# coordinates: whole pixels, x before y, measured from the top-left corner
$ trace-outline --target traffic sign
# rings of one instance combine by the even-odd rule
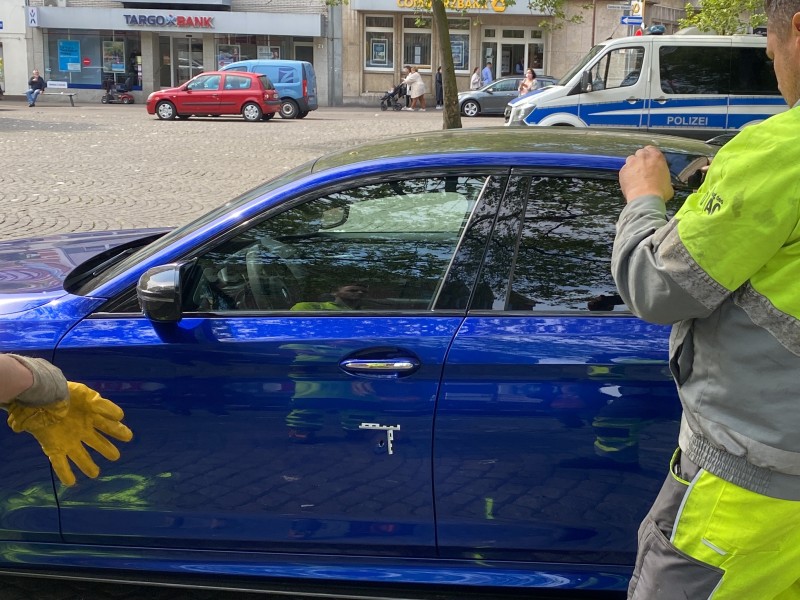
[[[627,15],[620,18],[620,24],[625,25],[643,25],[643,20],[642,16]]]

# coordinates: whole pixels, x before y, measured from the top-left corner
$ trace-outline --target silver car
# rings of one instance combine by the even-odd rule
[[[491,83],[478,89],[459,93],[458,98],[460,111],[464,116],[473,117],[480,115],[503,114],[508,103],[519,95],[518,89],[523,77],[507,77],[498,79]],[[548,76],[537,76],[535,89],[555,83],[556,79]]]

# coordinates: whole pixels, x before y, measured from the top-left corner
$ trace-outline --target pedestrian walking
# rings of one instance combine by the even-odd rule
[[[683,407],[678,447],[661,490],[639,531],[639,553],[627,596],[633,600],[705,599],[724,600],[800,598],[800,252],[800,186],[796,183],[800,152],[795,138],[800,124],[800,0],[766,0],[767,54],[773,61],[779,89],[791,109],[743,130],[717,153],[700,188],[693,193],[670,221],[665,216],[665,203],[674,195],[666,160],[659,150],[649,145],[628,158],[618,177],[627,204],[618,220],[611,267],[622,299],[635,314],[648,321],[672,324],[669,364]]]
[[[471,76],[470,85],[470,90],[476,90],[481,88],[482,82],[479,66],[475,66]]]
[[[485,66],[481,73],[482,83],[484,86],[492,83],[493,79],[492,63],[491,61],[487,61]]]

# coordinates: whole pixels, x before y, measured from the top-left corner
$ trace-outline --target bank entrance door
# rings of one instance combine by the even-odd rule
[[[201,38],[188,36],[176,37],[160,36],[159,41],[161,69],[159,79],[161,87],[172,87],[180,85],[200,73],[204,71],[203,58],[203,43]]]

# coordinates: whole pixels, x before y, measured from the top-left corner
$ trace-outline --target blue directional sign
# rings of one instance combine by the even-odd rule
[[[631,15],[626,16],[622,16],[620,19],[620,24],[625,25],[643,25],[643,20],[642,16],[638,15],[637,16]]]

